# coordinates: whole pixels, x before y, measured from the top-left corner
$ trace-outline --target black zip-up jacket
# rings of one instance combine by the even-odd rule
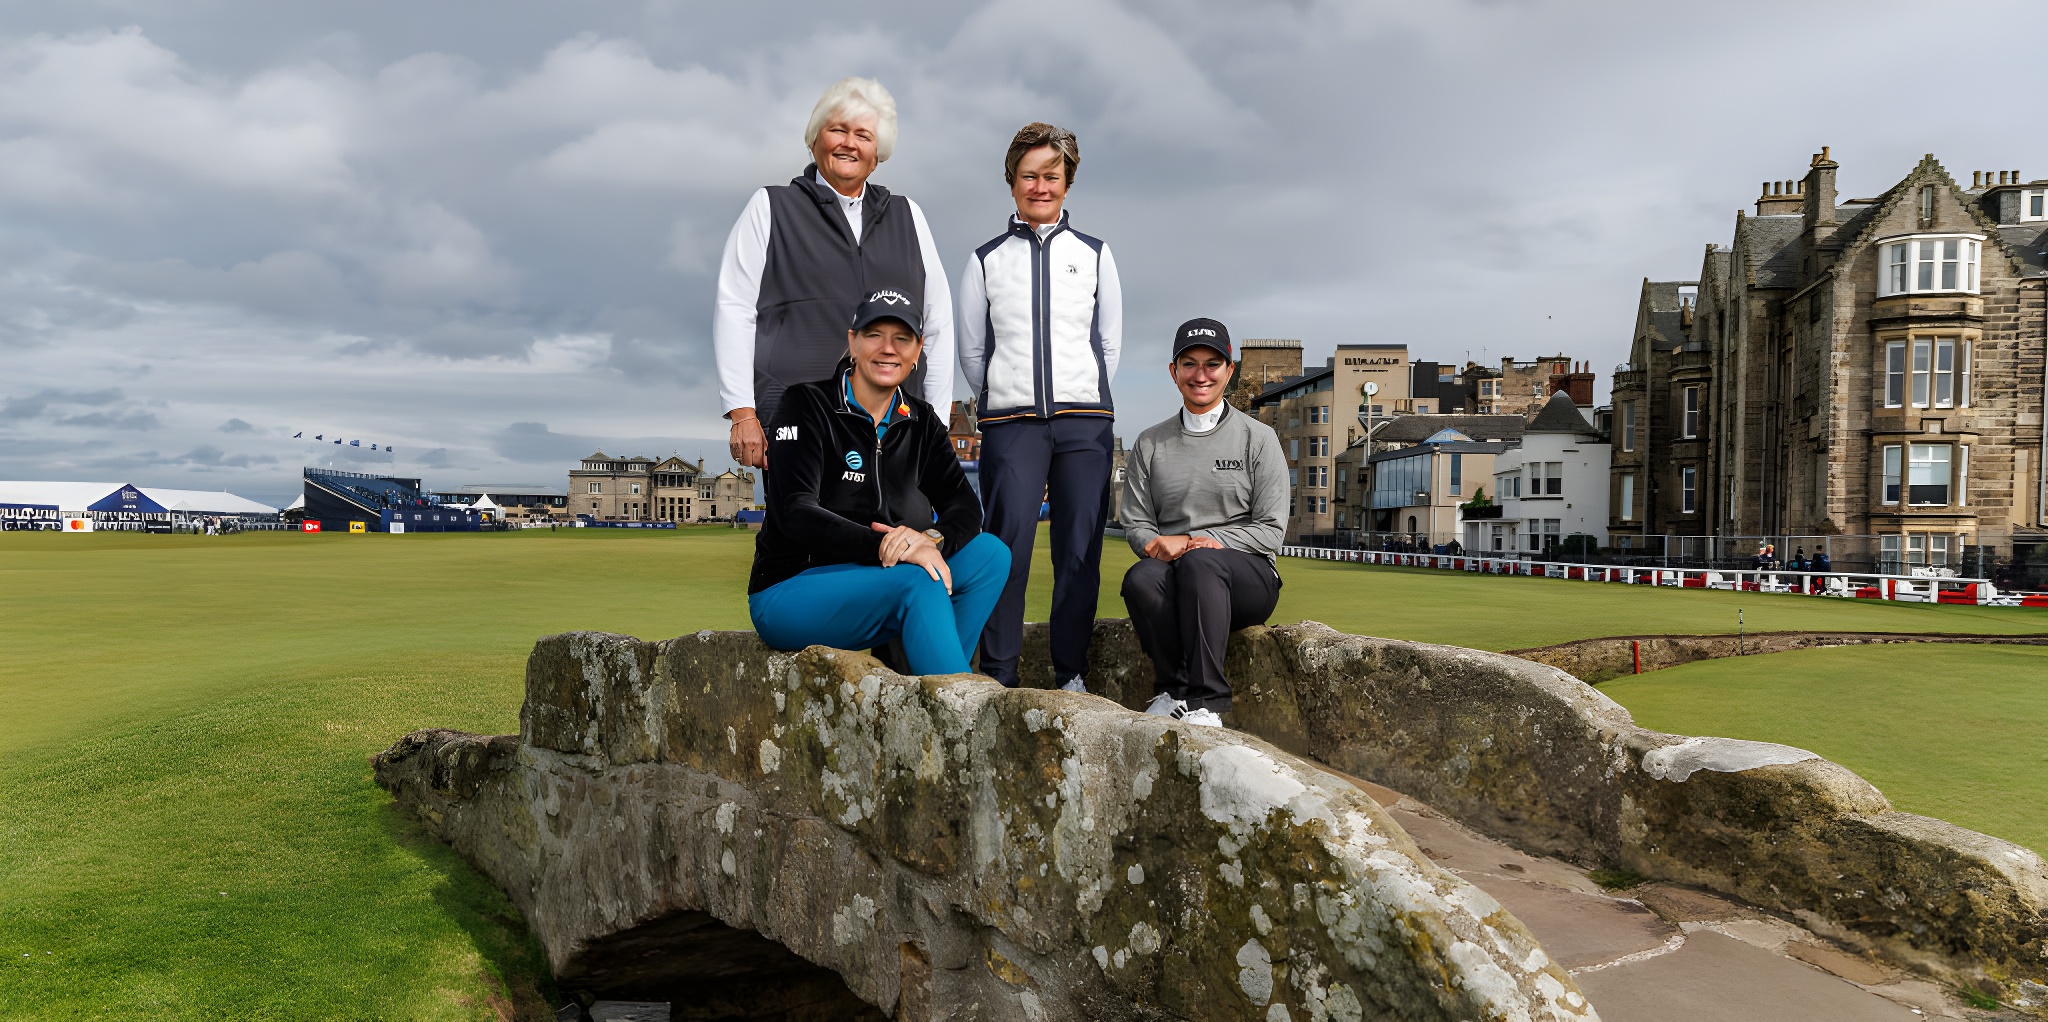
[[[938,530],[944,537],[940,552],[949,559],[982,531],[981,509],[951,446],[948,421],[924,401],[898,389],[899,406],[907,406],[877,444],[874,421],[865,410],[845,399],[843,378],[850,365],[845,359],[831,379],[789,387],[768,430],[767,510],[749,582],[750,596],[813,567],[845,563],[878,565],[881,534],[870,523]]]

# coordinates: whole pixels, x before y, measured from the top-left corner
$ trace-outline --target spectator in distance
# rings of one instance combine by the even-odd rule
[[[950,291],[923,213],[915,203],[867,180],[878,164],[890,159],[897,136],[897,109],[890,93],[873,79],[848,77],[830,86],[814,107],[803,137],[814,162],[788,184],[756,189],[727,238],[718,281],[713,336],[723,414],[731,421],[729,451],[742,466],[767,468],[763,423],[772,421],[787,387],[828,377],[844,350],[838,342],[848,313],[872,287],[869,282],[887,281],[917,306],[926,329],[924,352],[936,371],[917,370],[908,381],[911,390],[937,408],[950,410],[953,392]]]
[[[760,638],[774,648],[792,650],[815,644],[861,650],[900,641],[906,669],[914,675],[968,673],[975,644],[1010,568],[1010,553],[996,537],[982,533],[980,508],[950,445],[947,417],[907,391],[906,382],[923,352],[921,309],[907,289],[874,290],[859,305],[847,336],[847,354],[830,378],[789,387],[771,425],[769,453],[776,464],[749,585],[749,614]]]
[[[1281,585],[1275,562],[1285,531],[1289,494],[1285,457],[1274,429],[1228,405],[1222,397],[1234,371],[1231,342],[1225,325],[1211,319],[1193,319],[1178,328],[1169,371],[1183,398],[1183,408],[1168,420],[1144,430],[1128,458],[1123,505],[1125,536],[1141,559],[1126,573],[1121,589],[1141,646],[1154,665],[1157,694],[1146,712],[1174,716],[1194,724],[1219,727],[1231,704],[1231,688],[1223,670],[1229,633],[1266,621],[1274,610]]]
[[[1057,685],[1081,691],[1100,587],[1100,555],[1112,460],[1113,412],[1110,384],[1118,365],[1123,318],[1117,268],[1107,243],[1072,229],[1063,204],[1079,165],[1078,144],[1072,133],[1045,123],[1031,123],[1016,133],[1005,157],[1005,174],[1016,207],[1002,234],[979,247],[968,261],[960,285],[960,364],[977,403],[982,439],[979,477],[988,527],[1013,553],[1010,577],[981,640],[980,670],[1008,686],[1016,687],[1029,568],[1041,507],[1049,503],[1052,571],[1051,656]]]

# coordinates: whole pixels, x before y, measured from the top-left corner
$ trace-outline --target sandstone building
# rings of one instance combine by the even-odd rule
[[[1252,403],[1268,386],[1303,374],[1302,341],[1295,339],[1252,339],[1244,340],[1238,344],[1238,361],[1231,383],[1226,389],[1226,400],[1241,410],[1250,411]]]
[[[1965,188],[1929,156],[1876,198],[1838,199],[1836,163],[1823,148],[1801,179],[1766,183],[1753,217],[1738,212],[1731,245],[1708,247],[1697,282],[1644,282],[1629,365],[1614,385],[1614,459],[1611,530],[1614,534],[1869,535],[1871,561],[1889,568],[1975,565],[1974,555],[2025,557],[2044,542],[2042,433],[2048,181],[2022,182],[2017,171],[1978,172]]]
[[[735,469],[707,476],[701,459],[693,463],[675,456],[659,461],[644,457],[616,458],[599,451],[581,460],[578,467],[569,471],[568,514],[600,521],[668,521],[683,523],[729,518],[737,511],[754,506],[755,475]]]

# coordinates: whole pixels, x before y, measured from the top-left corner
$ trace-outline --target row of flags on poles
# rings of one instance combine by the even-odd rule
[[[330,441],[322,434],[316,434],[311,440],[317,442],[329,442],[334,445],[342,445],[359,448],[364,446],[363,440],[357,439],[344,439],[338,436]],[[367,445],[369,450],[390,453],[395,453],[395,448],[387,444],[380,447],[379,443],[373,442]],[[304,434],[302,430],[293,435],[292,439],[304,439]]]

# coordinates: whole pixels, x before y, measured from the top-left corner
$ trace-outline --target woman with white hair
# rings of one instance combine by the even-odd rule
[[[761,424],[771,420],[787,387],[829,377],[844,350],[844,325],[861,298],[881,281],[904,293],[922,309],[925,359],[907,386],[945,415],[952,402],[952,296],[924,215],[915,203],[867,180],[877,165],[891,157],[897,134],[896,105],[888,90],[872,79],[848,77],[832,85],[815,104],[803,136],[814,162],[788,184],[757,189],[728,236],[719,277],[713,334],[723,413],[731,421],[730,453],[742,465],[767,469],[767,441]]]

